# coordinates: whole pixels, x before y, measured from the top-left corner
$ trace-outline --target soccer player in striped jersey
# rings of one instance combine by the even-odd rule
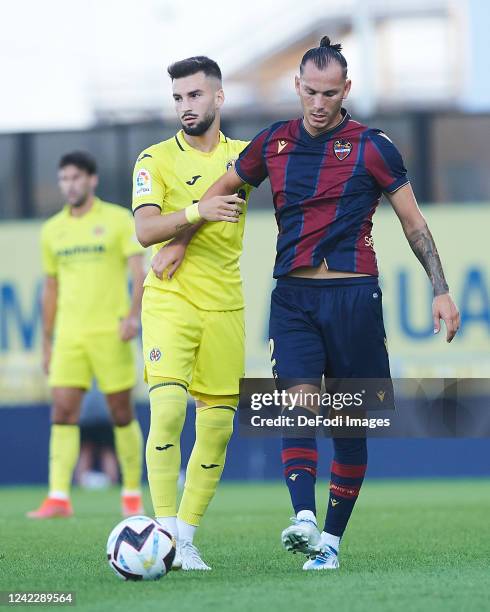
[[[380,130],[370,128],[352,119],[342,105],[352,87],[347,75],[347,63],[339,45],[332,45],[325,36],[318,47],[309,50],[302,59],[295,86],[302,105],[303,117],[275,123],[258,134],[241,154],[233,167],[203,195],[200,206],[206,204],[207,198],[236,192],[244,183],[256,186],[269,177],[278,228],[277,251],[274,274],[278,284],[272,293],[269,330],[274,376],[281,382],[292,378],[298,384],[285,388],[319,394],[322,377],[345,378],[390,378],[376,259],[371,231],[373,215],[383,193],[387,196],[401,223],[410,246],[428,274],[434,290],[433,306],[434,332],[439,332],[441,318],[446,323],[448,343],[452,340],[459,326],[459,313],[450,295],[434,240],[418,207],[400,154],[390,139]],[[339,546],[361,488],[367,465],[367,439],[363,435],[355,438],[333,437],[334,457],[331,470],[330,494],[323,531],[318,530],[315,503],[315,484],[317,465],[316,437],[284,438],[282,455],[285,477],[295,513],[293,524],[282,532],[282,542],[286,549],[305,553],[309,558],[303,566],[306,571],[338,568]],[[316,413],[318,406],[307,405],[295,408],[293,415]]]

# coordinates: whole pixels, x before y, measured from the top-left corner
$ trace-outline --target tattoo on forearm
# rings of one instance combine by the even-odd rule
[[[407,234],[408,241],[414,253],[424,268],[433,286],[435,296],[443,294],[448,292],[448,286],[446,281],[437,249],[433,238],[427,225],[421,229],[418,229]]]
[[[187,223],[183,224],[177,224],[175,227],[175,231],[177,231],[179,232],[185,229],[186,229],[192,225],[193,224]]]

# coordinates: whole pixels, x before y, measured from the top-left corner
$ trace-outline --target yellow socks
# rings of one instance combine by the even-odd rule
[[[56,497],[69,496],[72,477],[79,455],[80,447],[79,425],[51,424],[51,430],[49,452],[49,493]]]
[[[183,381],[151,378],[150,385],[151,424],[146,446],[146,457],[148,477],[155,515],[158,519],[175,521],[177,497],[177,485],[181,463],[180,438],[186,415],[187,399],[187,390]],[[196,409],[196,438],[191,456],[187,467],[185,487],[178,513],[178,520],[186,523],[190,526],[197,526],[214,495],[223,470],[226,456],[226,448],[233,431],[234,406],[218,404],[218,398],[206,397],[206,406]],[[233,403],[236,398],[220,398],[223,404]]]
[[[69,496],[72,475],[78,459],[80,450],[80,437],[78,425],[52,424],[51,429],[49,457],[49,492],[56,497]],[[124,490],[136,491],[140,489],[142,466],[142,434],[137,420],[133,420],[128,426],[114,427],[116,451],[120,463]]]
[[[123,492],[135,492],[140,490],[141,484],[142,462],[142,447],[143,443],[141,430],[138,422],[135,418],[132,422],[125,426],[114,426],[115,447],[121,470]]]
[[[176,516],[177,485],[181,462],[180,445],[180,438],[186,414],[187,400],[187,390],[185,384],[179,381],[165,381],[155,384],[152,379],[150,390],[151,423],[146,446],[146,458],[148,478],[155,516],[159,517]]]
[[[214,495],[224,467],[227,445],[233,431],[233,421],[235,410],[230,406],[220,406],[216,405],[203,407],[196,410],[196,438],[192,453],[187,467],[185,487],[178,514],[178,520],[193,525],[198,525],[211,500]]]

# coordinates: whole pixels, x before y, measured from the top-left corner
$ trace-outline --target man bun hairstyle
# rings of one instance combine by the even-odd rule
[[[343,73],[343,77],[347,79],[347,62],[342,53],[342,47],[340,43],[332,44],[328,36],[323,36],[320,41],[319,46],[311,49],[306,52],[301,60],[300,69],[300,74],[302,74],[305,65],[308,61],[312,61],[319,70],[324,70],[332,60],[340,64]]]
[[[172,81],[176,79],[193,75],[199,72],[203,72],[208,77],[214,77],[221,81],[222,79],[222,73],[217,63],[213,60],[205,56],[196,56],[175,62],[168,67],[167,71]]]
[[[72,165],[85,172],[90,175],[94,175],[97,174],[97,164],[95,158],[90,153],[83,151],[75,151],[64,154],[60,159],[58,167],[61,169],[67,166]]]

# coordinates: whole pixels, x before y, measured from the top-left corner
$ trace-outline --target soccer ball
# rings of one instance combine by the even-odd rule
[[[157,580],[170,571],[176,553],[175,541],[170,534],[163,529],[154,519],[144,516],[132,516],[119,523],[110,533],[107,543],[107,556],[110,567],[118,577],[124,580]]]

